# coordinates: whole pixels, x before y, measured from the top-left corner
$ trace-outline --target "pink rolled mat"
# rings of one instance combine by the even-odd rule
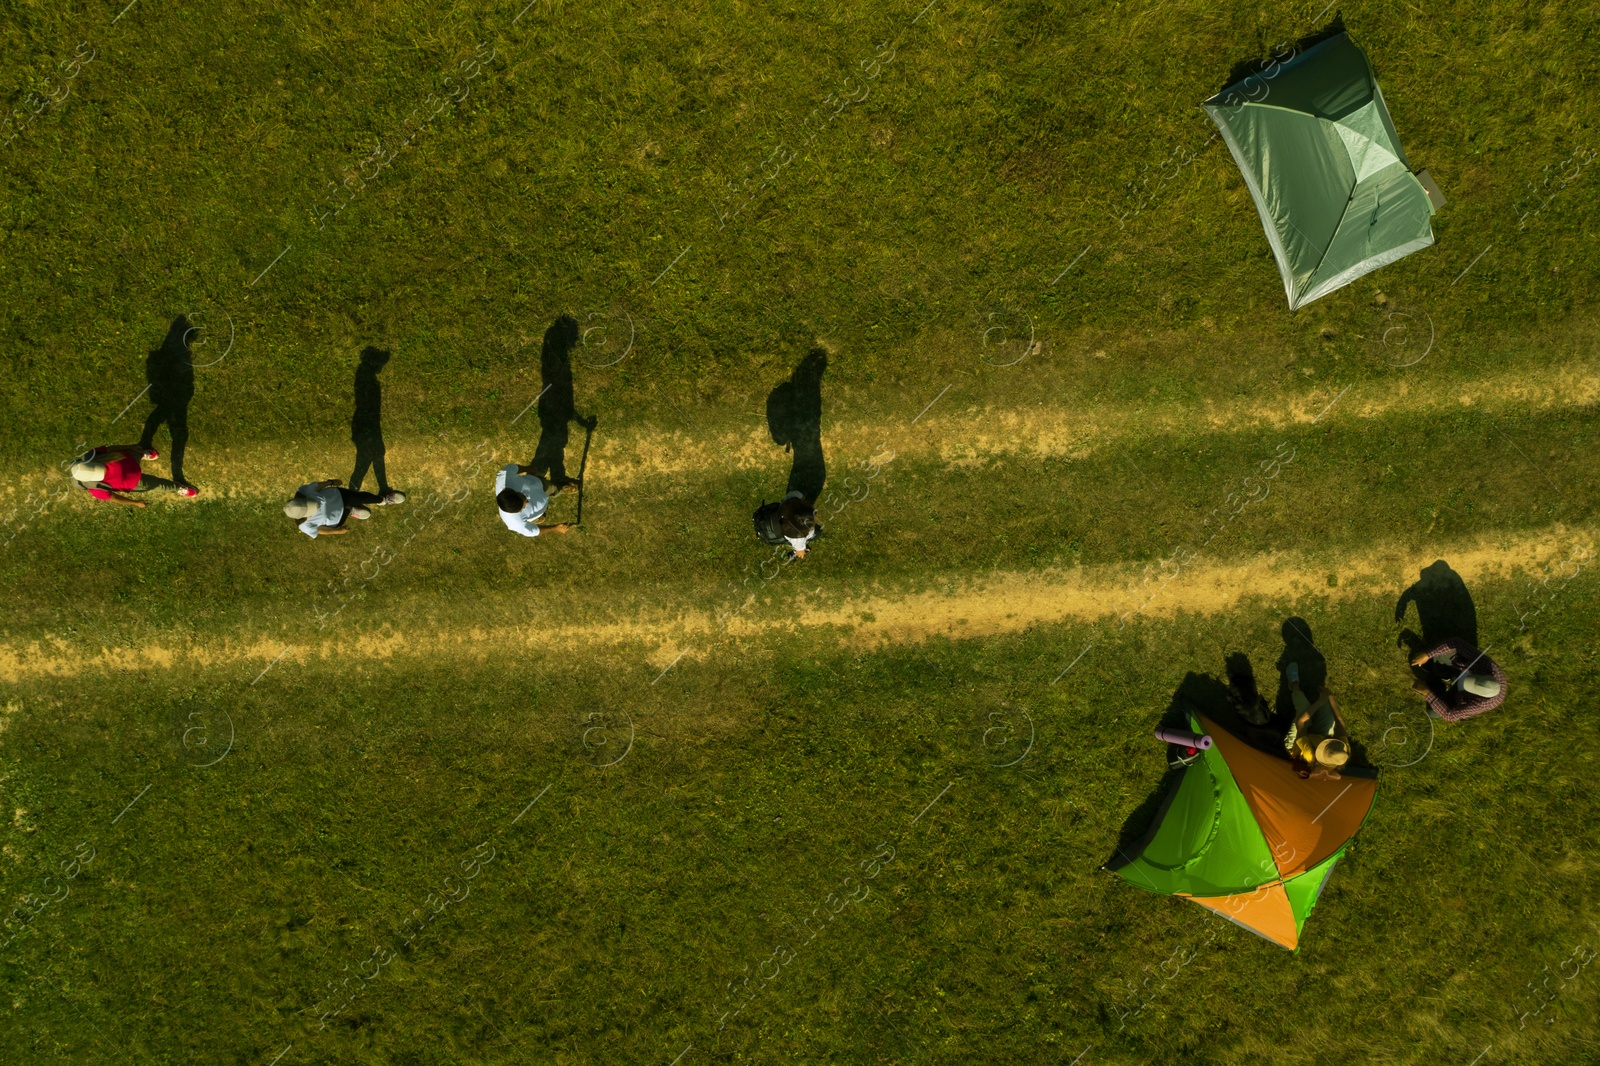
[[[1185,747],[1201,750],[1209,750],[1213,745],[1213,740],[1209,735],[1195,734],[1182,730],[1163,728],[1156,728],[1155,735],[1158,739]]]

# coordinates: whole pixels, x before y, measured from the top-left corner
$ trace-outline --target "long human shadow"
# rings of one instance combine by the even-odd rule
[[[1408,627],[1402,630],[1399,639],[1415,655],[1437,646],[1445,640],[1458,638],[1475,647],[1479,646],[1476,610],[1472,597],[1460,575],[1441,558],[1420,571],[1419,579],[1401,594],[1395,610],[1395,622],[1405,622],[1408,605],[1415,603],[1422,631],[1420,635]]]
[[[580,339],[578,322],[569,315],[562,315],[545,331],[541,351],[541,374],[543,387],[536,406],[541,432],[530,467],[534,472],[560,488],[578,484],[578,479],[570,476],[566,469],[566,451],[570,437],[570,425],[575,422],[591,433],[597,424],[597,416],[583,417],[576,412],[571,353]]]
[[[1274,702],[1275,720],[1286,728],[1296,715],[1286,672],[1289,662],[1298,664],[1300,689],[1314,702],[1318,693],[1327,680],[1326,660],[1315,642],[1309,622],[1297,615],[1282,622],[1281,635],[1284,646],[1275,665],[1279,675],[1279,682]]]
[[[786,493],[797,493],[812,505],[821,498],[826,476],[826,467],[821,440],[822,399],[821,386],[827,366],[827,354],[820,348],[813,348],[805,355],[787,380],[774,387],[767,399],[768,428],[775,443],[792,450],[793,458]]]
[[[188,340],[193,328],[185,315],[179,315],[173,321],[161,346],[147,354],[145,370],[150,400],[154,406],[145,422],[139,443],[142,449],[153,449],[156,432],[165,423],[171,439],[169,459],[173,482],[181,486],[189,485],[182,468],[189,435],[187,416],[195,389],[195,375]]]
[[[378,375],[391,359],[391,352],[369,346],[361,354],[354,378],[354,408],[351,423],[352,440],[355,446],[355,466],[348,486],[351,491],[358,491],[369,469],[375,473],[378,483],[377,492],[380,497],[390,492],[385,463],[386,450],[381,425],[382,390]]]

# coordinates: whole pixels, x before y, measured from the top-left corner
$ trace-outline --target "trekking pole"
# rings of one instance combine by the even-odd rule
[[[579,490],[574,525],[581,525],[582,506],[585,484],[585,469],[594,427],[597,423],[597,419],[593,419],[589,424],[585,426],[586,432],[584,447],[580,460],[579,481]]]

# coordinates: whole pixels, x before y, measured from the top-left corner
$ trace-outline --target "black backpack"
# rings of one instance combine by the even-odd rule
[[[775,546],[788,543],[781,530],[779,520],[781,505],[777,502],[772,503],[764,503],[753,512],[753,521],[755,536],[762,543]]]

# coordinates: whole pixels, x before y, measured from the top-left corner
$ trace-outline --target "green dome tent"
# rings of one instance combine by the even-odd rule
[[[1365,54],[1343,32],[1312,47],[1279,66],[1274,74],[1256,74],[1232,85],[1203,104],[1227,144],[1249,188],[1272,247],[1293,310],[1434,242],[1431,225],[1438,189],[1412,173]]]
[[[1210,735],[1214,744],[1183,770],[1143,840],[1121,849],[1107,866],[1132,884],[1154,892],[1186,898],[1285,948],[1297,951],[1301,932],[1333,869],[1370,810],[1377,788],[1376,777],[1348,771],[1336,780],[1321,775],[1301,780],[1288,759],[1258,750],[1207,719],[1190,713],[1191,728]]]

